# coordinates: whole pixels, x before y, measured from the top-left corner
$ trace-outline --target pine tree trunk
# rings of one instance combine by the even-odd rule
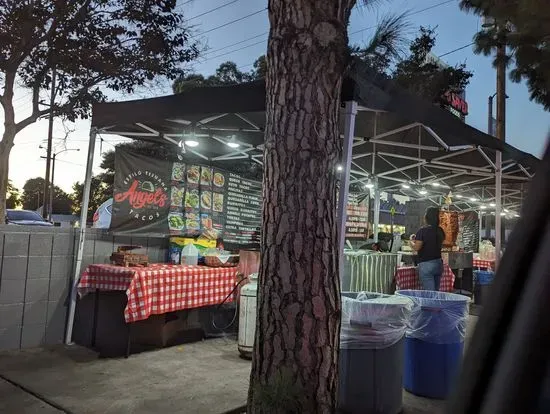
[[[342,144],[339,134],[339,117],[341,84],[346,62],[347,28],[350,11],[356,0],[295,1],[269,0],[269,13],[271,28],[268,47],[267,105],[264,165],[264,194],[261,261],[258,296],[258,315],[248,407],[249,413],[332,413],[336,410],[340,316],[340,293],[338,267],[336,208],[336,166],[339,161]]]

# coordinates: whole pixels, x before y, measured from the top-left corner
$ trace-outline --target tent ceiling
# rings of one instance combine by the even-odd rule
[[[388,81],[368,79],[357,66],[344,83],[341,101],[355,99],[360,105],[356,119],[351,178],[352,183],[363,184],[373,175],[378,177],[381,188],[418,197],[418,188],[436,183],[441,187],[429,189],[442,194],[452,189],[481,198],[478,190],[494,186],[494,162],[497,149],[503,152],[503,177],[505,200],[510,203],[519,195],[535,171],[538,162],[536,158],[479,131],[465,124],[448,112],[397,89]],[[135,101],[97,104],[93,110],[92,124],[101,134],[115,134],[135,139],[172,145],[179,151],[177,144],[193,135],[200,144],[197,148],[186,148],[187,155],[200,158],[222,168],[224,164],[246,159],[262,164],[265,123],[265,84],[260,82],[221,87],[196,88],[181,94]],[[242,144],[237,150],[225,145],[232,136]],[[402,189],[403,183],[410,185],[412,189]]]

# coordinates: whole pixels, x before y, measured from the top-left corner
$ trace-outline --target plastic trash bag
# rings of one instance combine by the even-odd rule
[[[410,298],[414,303],[406,333],[407,338],[414,338],[433,343],[442,344],[450,344],[463,342],[465,338],[470,298],[457,294],[433,291],[421,290],[401,290],[396,292],[396,296],[400,296]]]
[[[409,298],[367,292],[354,293],[348,292],[342,294],[342,312],[340,342],[340,349],[383,349],[395,344],[404,336],[410,314],[413,308],[413,302]]]

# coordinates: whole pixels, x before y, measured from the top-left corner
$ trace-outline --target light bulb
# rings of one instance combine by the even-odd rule
[[[483,205],[480,205],[479,208],[485,210],[483,209],[487,209],[487,206]]]
[[[440,185],[441,184],[437,182],[433,182],[430,184],[434,187],[439,187]]]
[[[490,207],[496,207],[496,204],[494,203],[490,203]]]
[[[365,186],[365,188],[371,189],[374,188],[374,184],[373,184],[371,179],[368,179],[368,181]]]
[[[341,165],[337,165],[336,169],[338,170],[336,171],[342,171],[343,169],[343,168]]]
[[[473,197],[471,198],[470,199],[471,202],[476,202],[477,200],[477,198]]]
[[[424,187],[419,190],[419,194],[424,195],[426,195],[428,192]]]
[[[192,148],[195,147],[197,147],[199,144],[199,142],[195,140],[190,139],[185,141],[185,145]]]
[[[455,197],[459,199],[461,199],[463,196],[459,194],[456,194]]]
[[[225,144],[231,148],[238,148],[240,145],[235,138],[234,134],[229,141]]]
[[[406,183],[402,183],[402,188],[406,189],[410,189],[410,185]]]

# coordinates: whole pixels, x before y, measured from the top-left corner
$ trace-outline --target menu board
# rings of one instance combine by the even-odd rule
[[[245,179],[235,174],[229,173],[227,187],[227,199],[225,215],[226,219],[225,223],[224,240],[225,243],[245,244],[260,243],[261,214],[257,212],[261,212],[262,194],[261,183]]]
[[[368,220],[369,213],[368,208],[369,204],[368,197],[354,193],[350,193],[348,196],[346,226],[346,239],[367,239],[369,235],[368,233],[369,229]],[[361,196],[365,198],[359,202]]]
[[[246,179],[236,174],[202,165],[158,160],[117,149],[115,167],[115,192],[111,230],[129,232],[151,232],[182,236],[194,237],[202,235],[212,239],[222,238],[225,243],[236,245],[258,244],[260,240],[262,189],[261,182]],[[142,189],[140,193],[134,192],[134,188]]]

